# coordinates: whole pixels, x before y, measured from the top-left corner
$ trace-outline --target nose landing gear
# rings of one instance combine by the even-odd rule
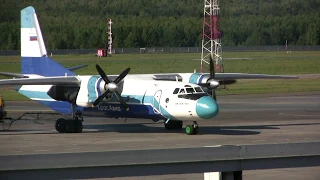
[[[196,121],[195,122],[194,120],[192,125],[187,125],[185,129],[187,134],[190,135],[195,135],[199,133],[199,127]]]

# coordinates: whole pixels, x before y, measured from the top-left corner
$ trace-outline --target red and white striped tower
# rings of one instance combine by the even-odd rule
[[[108,24],[108,54],[111,55],[112,53],[112,23],[111,19],[109,19]]]
[[[214,61],[215,61],[216,72],[224,72],[223,68],[222,59],[221,35],[220,26],[220,9],[218,4],[218,0],[204,0],[204,17],[203,26],[202,45],[201,64],[200,68],[200,72],[202,73],[204,68],[204,63],[209,64],[209,60],[210,56],[212,56]]]

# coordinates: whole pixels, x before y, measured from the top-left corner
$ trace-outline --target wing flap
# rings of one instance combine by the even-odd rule
[[[77,77],[73,76],[65,77],[61,76],[63,77],[48,77],[30,78],[24,78],[12,79],[8,79],[0,80],[0,86],[3,85],[80,85],[81,82]]]

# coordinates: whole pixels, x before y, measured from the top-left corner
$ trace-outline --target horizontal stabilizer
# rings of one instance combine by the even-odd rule
[[[68,70],[73,71],[83,68],[89,66],[87,65],[78,65],[80,66],[76,66],[68,68]]]
[[[3,85],[80,85],[81,81],[76,77],[75,76],[71,77],[65,77],[61,76],[59,77],[49,77],[31,78],[25,78],[13,79],[7,80],[9,79],[1,80],[0,81],[0,86]]]
[[[0,75],[8,77],[22,78],[26,78],[29,77],[22,74],[17,73],[5,72],[0,72]]]

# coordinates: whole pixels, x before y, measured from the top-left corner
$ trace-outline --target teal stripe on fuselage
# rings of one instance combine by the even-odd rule
[[[94,102],[98,97],[97,98],[96,83],[100,77],[101,76],[93,76],[89,79],[88,83],[88,87],[87,85],[88,89],[89,97],[89,102]],[[98,87],[99,85],[99,84],[97,85]]]

